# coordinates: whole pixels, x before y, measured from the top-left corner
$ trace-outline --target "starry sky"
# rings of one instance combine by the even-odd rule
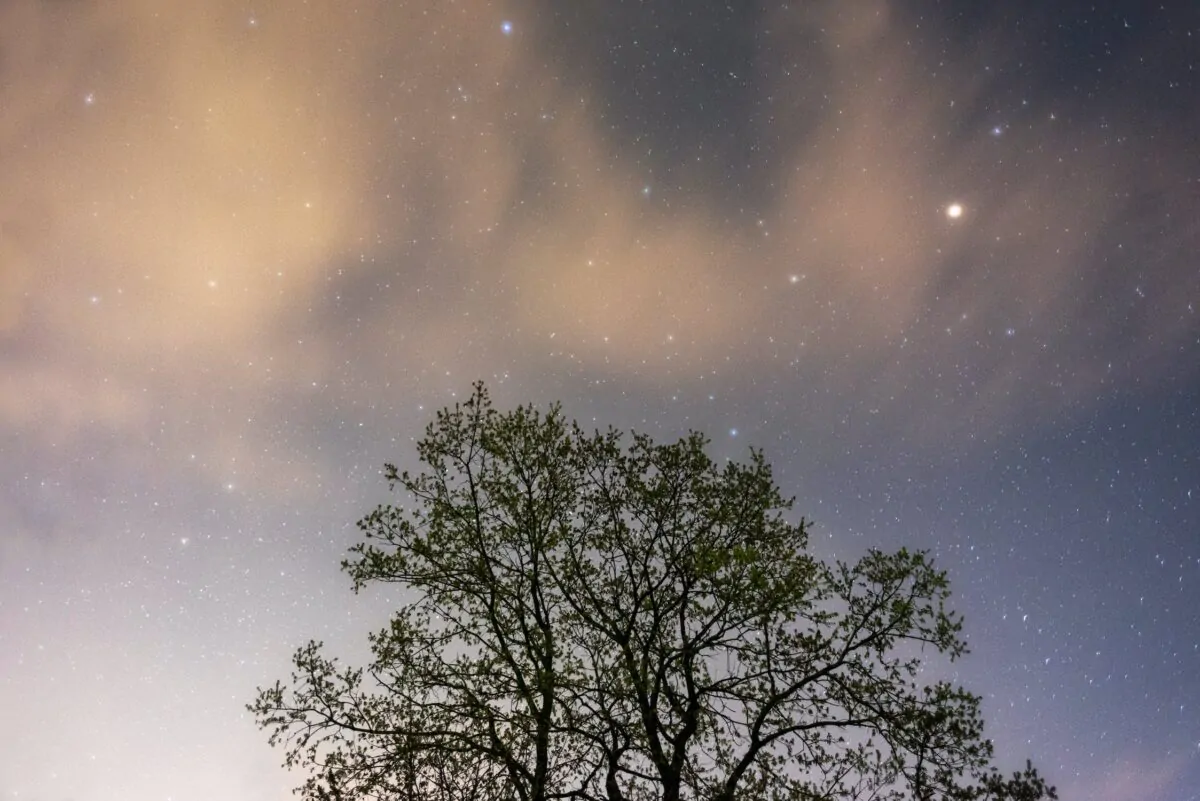
[[[415,467],[414,441],[435,411],[486,380],[499,407],[561,400],[569,417],[670,438],[698,428],[721,459],[762,447],[824,558],[853,558],[869,547],[929,549],[950,573],[973,651],[954,674],[979,694],[1004,768],[1033,757],[1067,800],[1196,801],[1200,793],[1200,6],[1193,2],[798,0],[789,3],[598,0],[524,2],[3,0],[0,4],[0,719],[0,799],[7,801],[281,801],[295,783],[243,708],[257,686],[287,675],[291,652],[311,636],[356,662],[395,598],[374,591],[355,597],[337,566],[361,516],[388,497],[382,462]]]

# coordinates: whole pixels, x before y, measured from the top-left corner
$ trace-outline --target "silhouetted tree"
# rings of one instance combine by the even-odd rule
[[[309,772],[300,793],[310,799],[670,801],[768,799],[1007,799],[1023,801],[1057,797],[1031,767],[1007,781],[989,767],[993,746],[983,738],[978,697],[949,683],[922,679],[923,655],[934,652],[953,660],[965,653],[959,617],[946,609],[948,582],[923,553],[873,551],[853,564],[825,564],[807,552],[807,523],[784,518],[792,503],[783,498],[761,453],[753,450],[748,463],[714,464],[699,433],[667,445],[611,431],[590,433],[565,421],[558,407],[497,412],[480,384],[469,401],[439,412],[417,447],[425,470],[416,476],[387,465],[387,480],[407,491],[410,506],[380,506],[358,524],[365,537],[343,564],[357,591],[376,582],[398,583],[408,598],[384,629],[370,636],[374,660],[366,670],[341,667],[314,642],[296,652],[291,682],[262,689],[249,708],[291,765]]]

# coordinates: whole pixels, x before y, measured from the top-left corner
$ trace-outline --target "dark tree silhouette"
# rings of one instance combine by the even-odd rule
[[[408,599],[383,630],[371,635],[373,663],[365,670],[341,667],[314,642],[296,652],[291,682],[262,689],[249,709],[308,781],[297,791],[311,799],[670,801],[768,799],[1008,799],[1024,801],[1057,797],[1031,767],[1007,780],[990,767],[993,746],[983,736],[978,697],[952,684],[923,680],[925,654],[955,659],[965,653],[959,617],[947,610],[948,582],[923,553],[873,551],[853,564],[826,564],[807,553],[807,522],[795,523],[760,451],[746,463],[714,464],[699,433],[667,445],[611,431],[590,433],[565,421],[557,405],[543,415],[530,406],[500,414],[478,384],[471,400],[439,413],[417,446],[425,470],[416,476],[387,465],[387,480],[407,491],[408,507],[382,506],[358,523],[365,537],[343,564],[357,591],[376,582],[400,583]]]

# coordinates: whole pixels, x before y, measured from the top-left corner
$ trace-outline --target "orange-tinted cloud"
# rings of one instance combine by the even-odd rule
[[[784,52],[822,42],[822,72],[768,75],[774,97],[822,97],[817,119],[764,114],[778,148],[759,224],[731,218],[711,184],[686,196],[641,192],[645,177],[585,86],[565,83],[540,51],[535,22],[503,37],[491,16],[455,6],[415,7],[384,2],[258,6],[255,17],[232,1],[165,7],[149,0],[52,4],[19,0],[0,9],[0,185],[0,337],[52,359],[58,378],[7,371],[6,382],[21,385],[3,410],[8,425],[30,419],[33,408],[62,409],[112,394],[189,405],[211,385],[238,386],[237,403],[254,406],[280,390],[257,371],[231,372],[233,364],[266,364],[319,381],[346,360],[345,342],[331,340],[310,311],[327,305],[344,273],[361,273],[364,288],[353,309],[356,355],[385,382],[421,363],[451,364],[469,347],[501,362],[553,347],[570,351],[583,367],[646,379],[668,370],[675,380],[716,361],[743,369],[776,369],[781,351],[841,394],[873,382],[881,398],[903,393],[915,375],[960,357],[962,340],[987,338],[1002,317],[1052,333],[1054,318],[1074,316],[1092,280],[1083,262],[1096,234],[1120,209],[1118,187],[1130,177],[1126,160],[1105,159],[1100,138],[1075,133],[1065,161],[1047,110],[1008,136],[1021,142],[1021,163],[997,163],[986,136],[959,141],[960,116],[990,90],[987,74],[944,75],[929,44],[896,34],[903,21],[889,2],[819,3],[763,20]],[[981,382],[971,421],[997,420],[1015,411],[1013,387],[1051,350],[1076,359],[1069,334],[1029,346],[972,355]],[[1133,340],[1113,339],[1113,352],[1133,355],[1179,336],[1187,323],[1151,319]],[[1064,393],[1076,395],[1095,386],[1095,365],[1083,361],[1063,374]],[[965,203],[965,217],[950,222],[941,211],[951,200]],[[59,426],[112,416],[51,414]],[[958,334],[939,342],[917,332],[944,326]],[[384,284],[414,285],[404,297],[371,290]],[[910,336],[922,355],[896,354]]]

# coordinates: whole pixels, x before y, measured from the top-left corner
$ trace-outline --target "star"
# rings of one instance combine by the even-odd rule
[[[614,13],[611,3],[546,4],[534,19],[517,3],[370,4],[370,13],[312,1],[280,21],[269,3],[236,3],[213,18],[162,20],[162,3],[116,2],[117,14],[63,14],[60,3],[1,3],[21,7],[15,24],[0,24],[0,53],[27,53],[38,31],[54,31],[81,59],[25,58],[2,90],[0,182],[29,199],[0,203],[0,443],[21,458],[0,458],[1,710],[29,743],[0,751],[0,799],[80,796],[133,770],[144,787],[179,784],[174,801],[237,797],[239,782],[272,789],[311,778],[282,770],[243,711],[255,688],[286,674],[297,643],[332,630],[354,664],[371,658],[360,603],[336,565],[378,500],[417,510],[405,492],[389,493],[384,460],[424,473],[416,442],[482,378],[501,413],[562,402],[562,423],[577,420],[586,433],[635,430],[668,447],[694,429],[715,466],[762,457],[785,499],[797,495],[787,525],[812,515],[814,557],[855,560],[869,549],[927,551],[947,577],[973,649],[954,682],[981,696],[999,770],[1031,757],[1064,797],[1096,798],[1131,774],[1144,779],[1140,798],[1200,801],[1200,716],[1183,708],[1199,664],[1200,539],[1200,464],[1187,442],[1200,439],[1200,299],[1192,243],[1200,208],[1194,147],[1180,133],[1200,124],[1200,107],[1179,101],[1188,88],[1186,0],[1155,3],[1156,13],[1078,15],[1078,4],[1014,0],[998,18],[988,2],[889,3],[886,25],[852,3],[795,3],[804,13],[763,14],[747,3],[690,3],[680,31],[665,31],[662,13]],[[108,707],[140,710],[111,721],[106,742],[66,762],[57,748]],[[367,616],[399,612],[411,601],[393,584],[370,599]],[[38,700],[50,693],[84,716],[46,715]],[[188,662],[210,667],[200,683],[171,668]],[[933,675],[957,670],[928,648]],[[1098,748],[1076,747],[1091,732],[1107,732]]]

